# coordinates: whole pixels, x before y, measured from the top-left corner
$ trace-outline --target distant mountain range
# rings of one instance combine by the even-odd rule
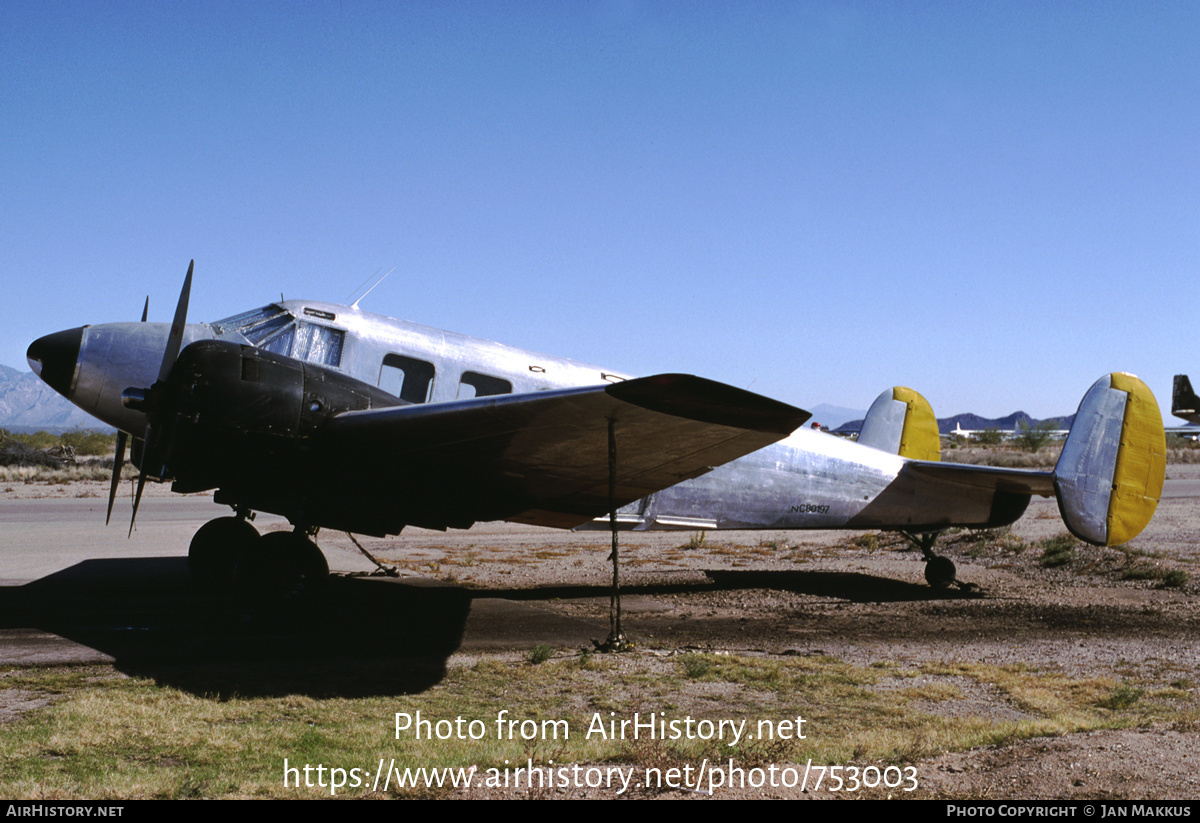
[[[1042,420],[1035,419],[1023,411],[1018,411],[1001,418],[989,419],[970,413],[963,413],[950,417],[937,419],[940,434],[949,434],[960,428],[965,431],[981,431],[994,428],[999,431],[1015,431],[1019,428],[1030,427],[1045,422],[1052,424],[1054,429],[1069,430],[1073,423],[1075,415],[1055,417]],[[833,431],[844,434],[860,432],[864,419],[857,419],[848,422]]]
[[[998,419],[988,419],[969,413],[960,414],[950,418],[938,419],[939,432],[946,434],[953,432],[957,427],[967,431],[979,431],[989,429],[995,429],[1001,431],[1015,431],[1020,428],[1031,427],[1044,423],[1051,424],[1052,428],[1062,430],[1069,430],[1073,424],[1076,415],[1062,416],[1038,420],[1023,411],[1019,411]]]
[[[57,393],[30,371],[23,371],[0,365],[0,427],[15,431],[29,431],[44,430],[57,432],[78,428],[112,430],[73,405]]]

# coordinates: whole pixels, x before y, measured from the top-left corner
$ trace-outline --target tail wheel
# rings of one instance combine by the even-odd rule
[[[243,555],[253,550],[259,538],[257,530],[245,520],[235,517],[225,517],[209,521],[196,532],[189,547],[188,566],[193,579],[202,586],[222,587],[232,583],[235,569]]]
[[[899,532],[921,551],[926,561],[924,575],[927,582],[932,588],[943,590],[955,585],[966,587],[971,584],[962,584],[957,581],[955,564],[949,559],[938,555],[933,552],[933,547],[938,537],[941,532],[932,532],[917,534],[902,530]]]
[[[948,589],[956,583],[956,568],[954,563],[948,558],[936,555],[932,555],[927,561],[924,574],[929,585],[936,589]]]

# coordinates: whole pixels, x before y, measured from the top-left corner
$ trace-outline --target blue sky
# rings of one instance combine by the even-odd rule
[[[149,293],[152,319],[169,320],[189,258],[197,260],[191,318],[209,321],[286,296],[342,301],[374,273],[397,268],[362,304],[374,311],[635,373],[688,371],[809,407],[822,403],[862,408],[890,384],[909,385],[925,394],[941,417],[968,410],[995,417],[1021,408],[1039,417],[1072,412],[1093,380],[1112,369],[1139,373],[1168,408],[1171,374],[1200,371],[1194,330],[1200,305],[1200,6],[1189,3],[779,3],[33,2],[6,0],[0,7],[0,268],[8,312],[0,329],[0,363],[23,368],[26,345],[40,334],[85,323],[136,319]]]

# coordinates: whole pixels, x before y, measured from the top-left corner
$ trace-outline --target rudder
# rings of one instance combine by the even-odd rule
[[[1150,521],[1161,497],[1165,472],[1165,438],[1161,414],[1154,396],[1141,380],[1127,373],[1112,373],[1095,382],[1083,399],[1055,470],[1055,485],[1061,515],[1073,535],[1095,545],[1118,545],[1136,537]]]

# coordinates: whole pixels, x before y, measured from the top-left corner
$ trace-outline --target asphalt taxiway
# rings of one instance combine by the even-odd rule
[[[104,498],[0,499],[0,665],[43,665],[101,662],[143,671],[148,667],[270,661],[301,664],[354,658],[396,664],[417,659],[436,673],[450,653],[530,648],[552,636],[555,642],[580,646],[604,637],[606,627],[542,610],[531,604],[494,598],[475,600],[465,590],[419,577],[370,577],[375,567],[343,537],[320,540],[335,574],[324,596],[315,602],[280,603],[196,589],[188,576],[186,554],[191,535],[205,522],[230,512],[202,496],[144,499],[132,536],[128,535],[128,507],[106,527]],[[288,527],[280,518],[260,516],[254,524],[262,531]]]
[[[77,497],[0,497],[0,665],[45,665],[99,661],[142,672],[183,665],[256,664],[269,660],[300,666],[354,659],[404,667],[421,660],[420,669],[435,679],[450,654],[522,650],[541,643],[576,649],[606,637],[607,620],[544,608],[535,597],[508,596],[503,589],[484,593],[410,574],[399,578],[367,576],[376,568],[342,535],[321,534],[319,541],[335,574],[325,595],[315,602],[282,603],[199,590],[189,580],[186,557],[190,537],[204,522],[230,513],[206,496],[172,496],[162,491],[143,502],[134,532],[128,535],[128,506],[116,508],[111,526],[104,526],[106,500],[83,488]],[[469,532],[446,533],[446,544],[497,539],[583,541],[585,536],[523,526],[482,524]],[[1180,472],[1183,476],[1166,482],[1164,501],[1200,497],[1198,472]],[[288,528],[280,518],[260,516],[254,524],[262,531]],[[600,599],[604,588],[596,586],[583,596]],[[200,681],[195,688],[212,690],[214,684]]]

